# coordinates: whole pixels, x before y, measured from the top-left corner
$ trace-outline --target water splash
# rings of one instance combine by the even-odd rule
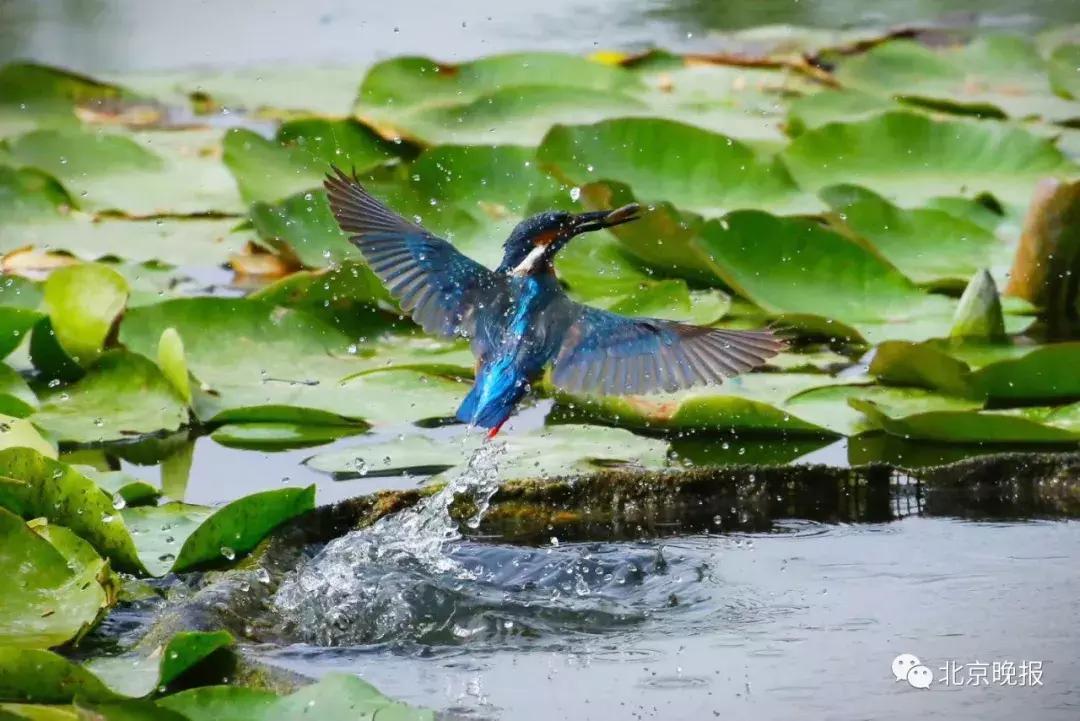
[[[471,529],[478,526],[498,486],[498,461],[506,452],[505,444],[484,443],[473,452],[464,468],[437,493],[400,513],[382,518],[370,527],[347,534],[331,542],[293,575],[284,580],[275,597],[276,607],[299,628],[312,625],[323,626],[328,618],[332,626],[345,624],[361,615],[384,618],[392,627],[401,621],[396,610],[402,589],[393,583],[381,583],[382,579],[412,573],[420,575],[449,574],[462,580],[472,579],[472,573],[453,559],[447,552],[449,546],[463,537],[450,512],[450,507],[458,496],[470,495],[477,511],[466,522]]]

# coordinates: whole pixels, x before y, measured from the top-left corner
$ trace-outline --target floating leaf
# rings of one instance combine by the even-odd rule
[[[590,125],[552,127],[537,152],[538,161],[551,168],[563,180],[578,185],[604,180],[627,183],[638,196],[649,202],[665,200],[674,202],[681,208],[708,216],[717,216],[734,209],[745,208],[771,209],[780,212],[814,212],[821,206],[817,201],[800,193],[784,165],[774,158],[762,157],[740,142],[719,134],[668,120],[633,118],[609,120]]]
[[[526,434],[508,435],[502,442],[505,447],[499,456],[499,479],[531,479],[594,472],[602,468],[624,466],[656,468],[665,466],[667,442],[640,437],[621,429],[579,425],[556,425]],[[471,453],[485,441],[479,436],[463,444],[438,441],[425,436],[411,435],[380,443],[360,444],[353,448],[327,451],[305,461],[306,465],[342,479],[372,476],[398,475],[403,472],[430,474],[465,465]]]
[[[1074,443],[1080,439],[1080,403],[1062,407],[1029,407],[1004,410],[960,411],[897,412],[883,408],[872,402],[852,400],[852,404],[887,432],[902,437],[954,442],[1010,443]]]
[[[44,648],[61,645],[84,634],[113,600],[110,589],[107,566],[87,543],[62,527],[43,528],[40,535],[17,516],[0,508],[0,569],[9,585],[0,599],[0,645],[19,648]]]
[[[159,688],[166,686],[219,649],[226,648],[234,643],[230,634],[224,631],[211,632],[181,632],[171,637],[166,644],[149,649],[142,648],[115,656],[93,658],[83,665],[116,693],[128,697],[146,697]]]
[[[250,130],[233,128],[224,138],[224,162],[236,179],[241,195],[246,202],[271,202],[320,187],[331,164],[360,174],[399,155],[399,148],[383,140],[365,126],[353,120],[334,120],[310,118],[290,121],[281,125],[274,139],[269,140]]]
[[[820,195],[841,216],[842,224],[867,241],[887,260],[917,284],[958,286],[963,284],[980,269],[991,266],[1003,273],[1010,263],[1013,249],[1001,241],[990,231],[971,221],[935,208],[901,209],[871,191],[855,186],[843,185],[826,188]]]
[[[276,697],[269,693],[241,687],[215,686],[187,690],[162,699],[158,703],[161,707],[182,713],[189,721],[288,721],[315,713],[321,721],[375,721],[379,719],[392,719],[396,721],[434,721],[434,711],[417,709],[383,696],[372,686],[350,674],[331,673],[325,676],[317,683],[303,688],[288,696]]]
[[[85,443],[124,438],[160,431],[176,430],[188,422],[188,405],[154,363],[142,356],[121,349],[107,352],[88,368],[85,376],[72,385],[45,389],[42,393],[40,409],[32,416],[33,422],[62,440]]]
[[[363,433],[367,427],[363,423],[354,426],[340,425],[309,425],[269,422],[271,423],[247,423],[227,424],[218,428],[211,434],[211,438],[218,443],[227,447],[269,451],[308,447],[322,445],[347,436]]]
[[[74,112],[78,105],[93,106],[124,99],[133,99],[130,93],[119,87],[59,69],[32,63],[19,62],[0,67],[0,137],[42,127],[76,126],[78,122]]]
[[[184,339],[188,367],[204,387],[195,391],[194,406],[200,419],[227,422],[275,422],[353,425],[356,420],[383,422],[447,416],[466,389],[452,381],[411,371],[389,371],[376,379],[359,378],[343,385],[344,379],[362,373],[404,366],[441,372],[449,367],[471,373],[472,358],[457,345],[426,341],[428,351],[390,344],[386,355],[379,353],[379,344],[359,344],[325,322],[300,311],[249,300],[202,298],[169,301],[128,311],[121,326],[120,340],[131,348],[151,354],[163,329],[174,326]],[[409,352],[395,357],[392,350],[403,347]],[[397,402],[387,401],[397,393]]]
[[[82,365],[88,365],[100,356],[113,324],[125,307],[129,290],[126,280],[113,269],[98,263],[86,263],[57,269],[49,277],[44,286],[44,301],[57,341],[71,357]]]
[[[117,507],[115,500],[92,480],[70,466],[46,458],[29,449],[17,448],[0,451],[0,475],[8,481],[0,483],[0,505],[26,518],[44,517],[53,523],[67,526],[89,542],[118,569],[141,574],[175,572],[206,564],[224,563],[250,550],[266,535],[283,522],[312,508],[314,504],[314,487],[277,489],[247,496],[217,509],[172,502],[161,506]]]
[[[101,489],[112,495],[114,507],[143,505],[155,503],[162,494],[157,487],[135,477],[125,471],[100,470],[92,466],[79,464],[72,467],[80,473],[95,482]],[[70,464],[75,462],[66,454],[62,460]]]
[[[39,404],[36,396],[20,373],[6,365],[0,364],[0,414],[23,418],[33,413]]]
[[[870,372],[886,382],[917,385],[959,395],[996,400],[1016,401],[1021,400],[1048,402],[1056,399],[1080,397],[1080,383],[1076,369],[1080,359],[1080,342],[1050,344],[1041,346],[960,344],[939,342],[918,343],[888,342],[880,346],[870,367]]]
[[[809,220],[776,217],[759,211],[739,211],[704,224],[695,240],[729,287],[767,311],[782,315],[786,321],[801,325],[809,322],[808,315],[840,322],[856,328],[871,342],[883,337],[906,337],[920,339],[947,334],[954,306],[948,299],[921,291],[892,266],[861,245]],[[828,324],[822,323],[817,327],[828,333]]]
[[[201,663],[214,651],[232,645],[232,638],[227,632],[180,632],[161,646],[143,652],[139,650],[113,657],[100,657],[81,665],[49,651],[8,648],[0,647],[0,700],[59,704],[74,701],[95,703],[115,701],[128,697],[143,697],[179,678],[185,672]]]
[[[1053,121],[1080,118],[1080,108],[1052,92],[1047,64],[1030,41],[1019,36],[980,36],[961,48],[931,49],[917,42],[903,39],[882,43],[842,61],[835,73],[838,80],[845,85],[868,92],[886,94],[941,110],[987,116],[1041,117]]]
[[[788,127],[793,136],[832,122],[862,120],[886,112],[900,110],[900,106],[891,99],[872,94],[849,90],[827,90],[795,98],[788,106]]]
[[[216,131],[195,130],[177,131],[144,131],[127,135],[85,130],[38,130],[11,141],[10,154],[15,162],[40,169],[57,178],[80,208],[96,211],[113,210],[136,216],[217,212],[234,213],[243,209],[232,178],[216,159],[221,134]]]
[[[557,396],[560,410],[571,418],[580,418],[628,428],[675,431],[701,430],[716,431],[782,433],[797,435],[826,435],[831,432],[826,426],[799,417],[797,410],[789,410],[785,405],[786,400],[809,389],[844,383],[846,381],[817,374],[794,374],[753,373],[730,379],[717,388],[703,387],[677,393],[636,396],[577,397],[562,394]]]
[[[1023,209],[1027,204],[1036,181],[1044,176],[1067,176],[1077,172],[1077,167],[1066,159],[1052,143],[1016,127],[962,120],[940,121],[914,113],[891,112],[855,123],[831,123],[800,135],[780,154],[798,184],[815,191],[834,184],[848,183],[868,187],[895,203],[906,205],[920,204],[935,196],[972,195],[983,191],[992,193],[1005,204]]]
[[[47,440],[43,437],[30,421],[20,418],[0,414],[0,449],[15,448],[29,448],[51,458],[57,458],[57,449]]]

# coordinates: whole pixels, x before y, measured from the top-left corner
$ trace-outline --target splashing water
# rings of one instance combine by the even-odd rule
[[[450,514],[450,506],[459,495],[470,495],[477,510],[466,522],[470,528],[477,528],[498,486],[498,460],[505,454],[506,444],[485,443],[473,452],[464,469],[454,477],[436,494],[400,513],[382,518],[370,527],[347,534],[331,542],[293,575],[284,580],[275,597],[276,608],[299,628],[309,625],[325,625],[326,620],[340,627],[359,617],[382,618],[392,626],[404,621],[398,611],[403,585],[386,580],[411,573],[416,575],[451,574],[462,581],[472,578],[472,573],[448,555],[447,548],[463,536]],[[376,569],[384,569],[387,574],[377,573]]]

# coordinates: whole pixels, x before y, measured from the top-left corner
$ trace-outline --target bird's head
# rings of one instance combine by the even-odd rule
[[[630,204],[616,209],[575,214],[564,212],[546,212],[529,217],[517,225],[504,244],[504,256],[498,271],[518,276],[528,276],[548,271],[555,255],[572,238],[583,233],[611,227],[637,219],[642,209],[636,204]]]

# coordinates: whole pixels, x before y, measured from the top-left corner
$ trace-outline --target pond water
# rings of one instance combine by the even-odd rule
[[[1075,719],[1078,711],[1076,598],[1080,588],[1074,561],[1080,551],[1080,526],[1074,522],[1026,519],[976,521],[927,516],[917,497],[902,490],[893,497],[894,521],[842,524],[777,519],[770,533],[700,535],[628,543],[552,543],[538,548],[466,541],[450,545],[451,568],[401,561],[388,565],[357,561],[358,538],[343,537],[285,586],[287,617],[305,643],[263,647],[258,653],[270,662],[308,674],[343,669],[353,670],[393,695],[468,718],[524,719],[790,719],[794,707],[805,718],[862,719],[934,717],[961,719]],[[890,663],[901,653],[913,653],[934,673],[931,687],[922,691],[894,678]],[[996,663],[1003,680],[1009,668],[1029,670],[1023,686],[992,679],[969,686]]]
[[[886,0],[744,0],[740,2],[632,0],[563,0],[516,5],[494,0],[476,0],[455,4],[452,13],[431,13],[429,0],[402,0],[391,3],[358,3],[345,0],[316,0],[304,3],[270,0],[258,3],[113,0],[42,2],[35,0],[8,0],[0,4],[0,62],[27,57],[92,73],[128,73],[198,67],[212,68],[278,65],[364,65],[391,55],[422,54],[450,60],[524,49],[587,51],[598,48],[634,48],[660,46],[674,50],[717,49],[721,32],[772,24],[786,24],[826,28],[936,21],[954,24],[1035,28],[1049,23],[1080,22],[1080,7],[1070,0],[1029,0],[1021,4],[1004,0],[922,0],[900,3]],[[182,31],[185,42],[167,42]]]

